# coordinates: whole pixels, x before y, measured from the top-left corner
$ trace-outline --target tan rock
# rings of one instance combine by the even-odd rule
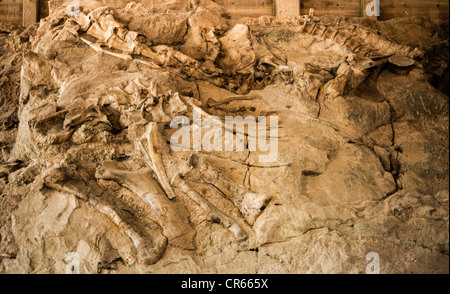
[[[425,20],[382,22],[310,15],[284,18],[266,17],[233,21],[222,6],[208,0],[194,1],[107,0],[103,1],[81,1],[80,16],[67,16],[66,5],[71,1],[50,1],[51,14],[38,25],[26,29],[9,26],[0,36],[0,273],[90,273],[225,274],[368,273],[370,256],[380,257],[380,273],[448,273],[448,194],[448,98],[428,83],[427,75],[443,76],[445,71],[444,41],[437,26]],[[193,150],[193,143],[208,137],[211,126],[197,124],[197,110],[206,123],[214,116],[219,130],[243,142],[242,150],[224,151]],[[227,116],[276,121],[277,126],[260,125],[258,135],[266,134],[265,143],[277,142],[265,150],[262,139],[255,151],[250,127],[241,122],[231,128],[223,125]],[[393,53],[414,58],[417,66],[405,75],[393,74],[385,65]],[[188,150],[180,151],[171,148],[172,135],[182,130],[190,132],[188,142],[176,142]],[[170,126],[175,117],[182,118],[182,125]]]

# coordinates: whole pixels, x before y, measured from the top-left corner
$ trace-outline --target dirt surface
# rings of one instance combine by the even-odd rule
[[[213,273],[366,273],[367,253],[374,252],[380,256],[380,273],[449,273],[449,232],[448,28],[425,19],[405,18],[379,22],[369,19],[309,16],[231,20],[225,9],[210,1],[81,1],[80,14],[66,10],[67,1],[50,1],[50,16],[28,29],[0,23],[0,273]],[[258,136],[266,135],[257,145],[250,128],[230,127],[224,123],[228,117],[268,118],[267,124],[258,126]],[[173,140],[174,136],[188,130],[193,136],[201,129],[203,148],[195,151],[195,137],[187,141]],[[242,150],[225,151],[215,140],[225,142],[227,137],[242,142]],[[264,150],[262,143],[276,141],[276,156],[268,156],[275,144]],[[173,124],[182,115],[184,125]],[[200,116],[204,124],[195,124]]]

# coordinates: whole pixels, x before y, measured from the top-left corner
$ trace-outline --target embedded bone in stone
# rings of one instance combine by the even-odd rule
[[[160,122],[167,123],[171,121],[171,117],[169,116],[165,113],[163,104],[165,104],[166,103],[162,97],[161,98],[157,98],[156,97],[157,101],[156,105],[152,106],[150,112],[152,114],[152,118],[154,122]]]
[[[317,25],[317,23],[306,22],[304,26],[303,25],[303,30],[301,31],[303,31],[311,35],[312,35],[312,34],[314,30]]]
[[[173,178],[171,182],[175,187],[181,191],[186,195],[213,218],[213,220],[219,223],[232,232],[238,241],[245,241],[254,234],[251,233],[252,229],[242,221],[235,220],[225,214],[219,210],[212,204],[206,199],[193,189],[181,178],[180,174],[176,174]]]
[[[197,168],[201,174],[203,181],[214,186],[229,199],[233,202],[235,206],[239,209],[249,225],[253,225],[257,218],[272,199],[272,196],[263,194],[257,194],[246,189],[241,185],[234,182],[214,168],[212,166],[209,162],[202,158],[195,156],[194,163],[195,161],[195,168]]]
[[[88,203],[95,208],[100,212],[104,214],[118,226],[123,229],[123,230],[132,241],[137,253],[137,261],[141,263],[150,265],[155,263],[160,259],[166,248],[167,240],[165,237],[161,236],[155,240],[153,239],[149,239],[148,236],[142,236],[130,225],[122,219],[112,206],[107,204],[101,203],[96,199],[90,199]],[[128,264],[132,264],[134,260],[125,258],[125,259]]]
[[[188,109],[185,103],[181,100],[180,95],[177,91],[176,93],[172,95],[169,99],[165,108],[165,112],[172,114],[183,115],[187,113]]]
[[[387,59],[391,56],[387,55],[389,56],[383,56],[375,58],[376,57],[357,57],[356,64],[360,69],[365,70],[371,68],[380,66],[384,64],[389,60]]]
[[[136,141],[137,146],[136,147],[144,156],[145,160],[149,166],[154,171],[157,176],[160,183],[166,194],[169,199],[174,199],[176,195],[172,188],[172,187],[166,173],[165,169],[160,153],[158,140],[159,130],[157,123],[151,122],[147,127],[147,129],[145,133],[140,139]],[[147,150],[142,144],[142,140],[147,141]]]
[[[119,53],[111,52],[107,50],[102,49],[100,45],[99,44],[95,44],[83,38],[80,39],[87,44],[98,53],[103,53],[126,60],[132,60],[132,58],[129,54],[123,53]]]
[[[359,40],[355,40],[355,38],[350,38],[347,43],[347,47],[349,48],[351,52],[357,52],[358,48],[361,47],[361,41]]]
[[[105,43],[109,38],[109,37],[115,33],[122,33],[126,31],[125,26],[121,23],[115,20],[111,10],[107,7],[100,7],[95,9],[88,14],[88,16],[94,23],[89,29],[87,33],[95,37]]]
[[[414,60],[405,56],[394,55],[394,56],[389,57],[389,67],[390,71],[399,75],[406,75],[411,71],[415,64]]]
[[[347,42],[350,38],[350,36],[347,32],[343,31],[342,31],[335,37],[334,42],[341,46],[345,46]]]
[[[234,101],[247,101],[254,100],[262,98],[261,97],[257,95],[254,96],[250,95],[247,95],[243,96],[233,96],[226,99],[222,101],[217,101],[212,98],[208,99],[208,100],[206,103],[207,107],[210,108],[214,108],[222,105],[227,104]]]
[[[249,74],[253,73],[253,69],[252,65],[256,62],[256,56],[250,38],[250,31],[247,25],[237,24],[219,40],[224,56],[218,59],[217,63],[219,67],[229,74],[236,73]]]
[[[106,42],[109,48],[113,48],[127,53],[130,54],[134,53],[136,50],[137,45],[135,40],[134,40],[132,35],[131,32],[126,35],[126,39],[125,40],[120,38],[116,35],[114,35],[110,36]]]
[[[333,40],[339,32],[338,30],[332,27],[327,27],[327,28],[324,35],[323,34],[323,38]]]
[[[273,56],[266,55],[262,57],[261,57],[258,62],[259,66],[270,67],[277,68],[277,66],[273,61]]]
[[[97,171],[97,176],[107,180],[113,180],[129,189],[137,195],[146,203],[150,206],[158,218],[158,223],[163,229],[164,234],[172,244],[190,248],[194,233],[187,220],[180,212],[176,204],[168,199],[158,183],[154,180],[150,170],[140,170],[133,172],[118,169],[112,162],[107,162]]]
[[[161,65],[170,66],[177,66],[190,67],[193,69],[199,68],[200,64],[198,61],[184,54],[177,50],[165,45],[159,45],[151,48],[159,55],[156,59]]]
[[[95,106],[91,106],[84,109],[78,109],[76,108],[69,110],[65,117],[64,123],[63,125],[65,130],[72,128],[81,124],[85,122],[90,122],[93,126],[101,122],[107,125],[110,125],[106,115],[102,113],[99,108]]]
[[[183,102],[187,105],[190,106],[193,110],[194,111],[199,111],[204,121],[210,121],[214,126],[217,122],[216,121],[212,119],[212,115],[211,115],[205,111],[200,107],[195,104],[192,98],[188,97],[186,97],[187,99]],[[228,128],[222,120],[220,120],[220,122],[222,129],[229,132],[234,133],[235,129]]]
[[[148,66],[154,69],[160,69],[160,65],[159,67],[155,62],[148,62],[144,60],[139,59],[135,58],[137,59],[133,59],[133,61],[139,64],[143,64]],[[144,54],[143,56],[145,56]]]
[[[106,43],[113,33],[111,30],[107,31],[103,30],[98,22],[94,22],[89,28],[87,32],[87,34],[96,38],[99,42]]]
[[[144,47],[143,47],[140,53],[144,56],[152,59],[156,61],[159,60],[160,57],[159,54],[156,53],[152,51],[152,49],[147,46],[146,46]]]
[[[320,37],[324,37],[322,36],[326,33],[327,27],[323,25],[318,25],[315,30],[314,33],[316,35]]]
[[[45,181],[46,186],[57,191],[68,193],[75,196],[80,199],[84,200],[99,212],[103,214],[115,224],[123,230],[134,245],[137,255],[137,259],[140,263],[147,264],[152,264],[159,260],[166,247],[166,239],[164,236],[160,236],[155,239],[149,239],[148,236],[143,236],[135,230],[132,226],[122,219],[113,206],[101,202],[97,199],[89,197],[78,189],[76,188],[70,188],[66,185],[58,184],[55,180],[51,180],[49,176],[55,174],[55,172],[48,174]],[[134,263],[131,260],[127,261],[130,264]],[[130,252],[131,256],[134,253]]]
[[[93,21],[93,23],[88,25],[89,16],[82,16],[85,14],[81,14],[74,20],[77,22],[84,28],[89,27],[87,30],[87,34],[93,36],[101,43],[107,44],[109,48],[113,48],[131,54],[141,54],[146,57],[157,59],[159,56],[153,52],[147,45],[141,42],[142,36],[136,32],[127,30],[124,25],[116,21],[112,15],[108,14],[94,17],[90,12],[90,17]],[[127,54],[118,54],[104,50],[84,39],[81,40],[89,44],[92,48],[98,52],[102,51],[108,54],[124,59],[131,59],[131,57],[127,57]],[[146,61],[137,59],[140,63],[147,64]],[[147,65],[155,66],[155,64],[151,63]]]
[[[89,28],[91,24],[91,20],[90,19],[87,15],[82,12],[78,12],[80,13],[75,17],[75,22],[79,24],[82,31],[87,31]]]

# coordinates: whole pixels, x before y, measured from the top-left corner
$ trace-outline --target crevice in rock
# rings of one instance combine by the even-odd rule
[[[302,171],[302,176],[309,177],[314,177],[319,176],[324,173],[322,172],[320,172],[305,170]]]

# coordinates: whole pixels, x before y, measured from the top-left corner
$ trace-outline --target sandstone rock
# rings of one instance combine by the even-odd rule
[[[372,141],[374,145],[375,144],[381,147],[385,148],[393,145],[393,140],[394,136],[392,126],[391,124],[387,124],[385,125],[380,127],[371,132],[370,132],[366,135],[368,139]]]
[[[391,171],[391,164],[390,153],[386,150],[380,147],[376,146],[374,146],[374,151],[380,159],[380,161],[385,171]]]
[[[396,190],[396,186],[392,175],[384,170],[378,158],[369,150],[365,147],[359,147],[352,144],[348,144],[336,152],[327,167],[326,171],[320,175],[307,178],[305,182],[305,188],[308,194],[316,201],[320,203],[350,203],[354,204],[360,202],[379,200]],[[350,180],[355,173],[359,175],[356,183]],[[364,163],[360,162],[362,157],[365,158]],[[342,167],[347,171],[343,173]]]
[[[250,32],[248,27],[244,25],[238,24],[225,34],[226,35],[219,40],[224,57],[219,59],[218,62],[219,67],[228,72],[228,76],[237,73],[242,73],[247,74],[252,72],[251,68],[254,64],[256,58],[250,40]]]
[[[379,92],[384,96],[391,106],[395,113],[395,119],[403,121],[413,119],[438,119],[439,117],[448,115],[448,98],[430,85],[425,81],[423,76],[421,76],[419,71],[413,70],[409,75],[413,82],[406,84],[408,79],[403,76],[396,75],[385,70],[380,76],[377,86]],[[406,86],[404,91],[398,91],[394,90],[394,86],[396,89],[401,84]],[[388,91],[393,91],[388,94]]]
[[[426,194],[434,194],[447,188],[448,174],[448,163],[446,159],[448,156],[448,148],[446,147],[448,143],[448,130],[446,126],[436,123],[424,121],[425,122],[407,123],[397,123],[393,125],[396,133],[395,146],[399,151],[398,158],[400,166],[400,175],[399,182],[404,189],[411,190]]]
[[[187,19],[189,14],[182,15],[178,14],[157,14],[147,16],[144,18],[138,17],[134,17],[128,25],[130,30],[142,32],[154,45],[180,43],[183,39],[187,31]]]
[[[212,59],[213,63],[214,62],[219,52],[219,43],[214,33],[220,34],[229,29],[227,23],[222,17],[222,14],[220,10],[205,9],[204,7],[200,6],[189,18],[187,21],[189,28],[184,40],[184,44],[180,47],[180,51],[193,58],[199,60],[203,60],[207,57]]]
[[[373,131],[377,128],[386,124],[390,121],[391,114],[388,103],[384,102],[380,103],[366,100],[356,97],[348,96],[344,97],[340,96],[333,100],[326,100],[321,103],[321,107],[320,118],[346,133],[352,136],[359,137],[365,134]]]

